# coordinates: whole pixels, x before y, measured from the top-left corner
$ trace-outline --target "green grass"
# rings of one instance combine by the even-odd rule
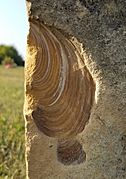
[[[0,66],[0,179],[25,179],[25,166],[24,147],[25,143],[24,134],[24,128],[23,109],[23,102],[24,98],[23,89],[23,68],[19,67],[11,69],[5,69],[4,67]]]

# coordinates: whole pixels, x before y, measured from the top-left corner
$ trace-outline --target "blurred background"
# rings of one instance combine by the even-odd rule
[[[1,0],[0,3],[0,179],[25,179],[25,130],[24,125],[25,127],[23,116],[23,106],[24,96],[23,92],[24,80],[24,66],[26,50],[26,42],[28,30],[28,26],[26,10],[25,0],[19,0],[21,1],[13,0]]]

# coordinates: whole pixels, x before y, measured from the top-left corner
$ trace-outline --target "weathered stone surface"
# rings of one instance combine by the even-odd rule
[[[98,1],[100,0],[64,0],[60,1],[56,0],[28,0],[27,3],[30,26],[28,40],[26,63],[26,97],[25,104],[26,132],[26,151],[27,173],[27,178],[32,179],[83,179],[126,179],[126,10],[125,12],[126,2],[122,0]],[[66,70],[62,77],[69,72],[67,84],[71,84],[68,88],[68,96],[64,90],[63,97],[63,102],[58,104],[55,108],[45,109],[49,103],[45,96],[51,99],[51,95],[50,88],[46,91],[47,81],[41,83],[41,80],[47,68],[42,66],[49,60],[48,54],[51,54],[51,59],[56,63],[50,64],[53,69],[49,82],[50,86],[59,78],[53,74],[58,73],[62,60],[68,62],[70,68]],[[61,115],[60,109],[64,111],[70,105],[70,115],[67,119],[62,118],[60,124],[56,122],[58,118],[57,114]],[[49,52],[46,53],[44,41],[49,43]],[[95,97],[93,101],[88,100],[90,95],[92,96],[95,91]],[[52,43],[47,34],[54,35]],[[63,120],[68,121],[69,124],[65,126]],[[76,120],[75,130],[71,130]],[[70,94],[74,94],[72,99],[68,98]],[[82,122],[76,117],[82,114],[80,118]],[[82,84],[87,82],[87,88]],[[51,116],[54,123],[50,123]],[[83,111],[80,110],[80,106],[83,106]],[[61,67],[65,69],[64,62]],[[63,59],[62,54],[67,54]],[[81,130],[76,126],[82,126]],[[64,130],[56,132],[60,128]],[[87,118],[84,112],[87,111]],[[57,141],[59,141],[58,148],[57,148]],[[73,71],[68,71],[71,67]],[[78,81],[78,86],[74,85]],[[82,99],[77,97],[82,95]],[[86,102],[84,106],[83,98]],[[67,49],[62,52],[61,49]],[[75,81],[69,82],[75,78]],[[76,116],[72,118],[73,113]],[[57,81],[57,85],[61,82]],[[60,58],[60,63],[57,62]],[[69,131],[65,132],[66,128]],[[47,28],[47,30],[42,29]]]

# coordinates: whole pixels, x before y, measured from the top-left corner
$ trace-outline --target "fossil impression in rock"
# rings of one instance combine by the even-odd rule
[[[89,120],[91,108],[93,103],[95,90],[95,85],[91,76],[84,63],[84,59],[83,59],[78,51],[71,41],[66,38],[61,32],[53,28],[49,28],[43,24],[41,24],[34,20],[30,20],[30,31],[28,39],[28,45],[32,48],[36,48],[36,54],[34,58],[28,61],[28,64],[34,67],[32,71],[27,70],[26,74],[27,78],[31,78],[31,83],[26,82],[30,89],[28,93],[32,96],[35,102],[35,106],[32,113],[32,117],[36,125],[41,132],[48,136],[57,138],[58,142],[57,149],[57,156],[59,161],[66,165],[83,162],[85,159],[85,153],[81,145],[75,138],[78,133],[82,132],[88,120]]]

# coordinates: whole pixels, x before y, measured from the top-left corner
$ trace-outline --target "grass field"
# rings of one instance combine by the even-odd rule
[[[24,136],[24,128],[23,109],[23,102],[24,98],[23,91],[23,68],[19,67],[11,69],[5,69],[4,67],[0,66],[0,179],[25,179],[25,169],[24,148],[25,143]]]

